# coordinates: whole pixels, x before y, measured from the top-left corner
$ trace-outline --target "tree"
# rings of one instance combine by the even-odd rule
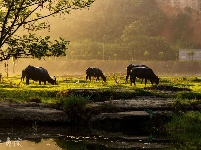
[[[150,52],[146,51],[145,50],[144,55],[148,60],[149,54],[149,53]]]
[[[161,60],[163,60],[164,54],[164,52],[159,52],[159,56]]]
[[[193,57],[195,53],[194,52],[193,50],[192,50],[188,52],[189,57],[189,61],[191,56],[192,60],[193,62]]]
[[[185,12],[181,12],[179,13],[175,16],[172,19],[172,38],[175,44],[177,44],[181,47],[189,47],[190,44],[189,44],[188,40],[190,36],[193,32],[193,28],[190,26],[191,14]]]
[[[95,0],[1,0],[0,3],[0,61],[7,60],[11,57],[17,58],[30,56],[35,57],[39,59],[44,56],[60,56],[65,55],[66,50],[68,42],[61,38],[52,42],[49,36],[43,37],[36,37],[36,35],[31,33],[36,31],[45,29],[50,28],[50,26],[47,21],[44,21],[44,18],[48,18],[47,17],[65,14],[69,14],[71,10],[75,9],[80,9],[89,7]],[[17,32],[21,27],[28,31],[28,35],[21,36],[17,36]]]

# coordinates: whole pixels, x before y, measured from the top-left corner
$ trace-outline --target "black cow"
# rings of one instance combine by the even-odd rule
[[[145,65],[141,65],[131,64],[126,68],[127,70],[126,80],[127,82],[130,75],[131,71],[131,69],[134,67],[145,67],[149,68]],[[142,78],[142,80],[141,83],[143,80]]]
[[[23,70],[22,71],[22,75],[21,80],[25,81],[24,80],[25,76],[26,78],[26,84],[29,85],[29,80],[31,79],[35,81],[39,81],[40,86],[41,85],[41,81],[42,83],[43,81],[46,86],[46,82],[47,80],[49,84],[50,83],[54,85],[56,84],[56,78],[54,79],[52,79],[49,75],[47,70],[41,67],[30,66],[30,65]]]
[[[156,76],[152,69],[147,67],[133,67],[130,72],[130,76],[131,86],[133,82],[135,86],[135,83],[136,77],[141,79],[145,79],[145,85],[146,87],[147,80],[151,80],[150,81],[153,86],[153,83],[159,84],[159,80],[158,76]]]
[[[86,69],[86,80],[89,78],[90,81],[92,76],[97,78],[96,79],[96,80],[100,80],[99,79],[100,76],[102,78],[104,82],[106,82],[106,78],[103,74],[102,70],[101,70],[98,68],[88,67],[90,68]]]

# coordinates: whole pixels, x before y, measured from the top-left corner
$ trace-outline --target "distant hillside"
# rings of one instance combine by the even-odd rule
[[[201,13],[197,12],[199,11],[191,10],[191,19],[189,23],[189,25],[193,30],[192,34],[189,38],[189,42],[190,41],[194,43],[201,44]],[[171,38],[172,29],[171,28],[172,18],[182,11],[183,10],[177,10],[179,9],[175,8],[165,5],[160,5],[161,10],[165,13],[166,17],[167,17],[165,23],[163,30],[161,32],[162,36],[166,37],[169,41],[173,40]]]
[[[155,0],[96,0],[89,9],[72,11],[71,14],[61,17],[49,18],[49,23],[51,24],[51,28],[50,32],[44,30],[37,33],[40,35],[49,35],[56,39],[60,36],[65,39],[71,41],[67,51],[67,56],[69,60],[145,60],[158,60],[162,61],[173,60],[178,60],[178,53],[179,49],[196,49],[201,48],[201,13],[190,8],[184,8],[182,13],[181,9],[180,9],[165,5],[157,4]]]

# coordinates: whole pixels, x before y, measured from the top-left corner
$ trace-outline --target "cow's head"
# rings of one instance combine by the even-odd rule
[[[106,78],[103,74],[102,78],[104,82],[106,82]]]
[[[56,78],[55,75],[53,80],[52,77],[49,81],[49,83],[53,84],[51,85],[56,85]]]
[[[159,77],[157,75],[154,81],[158,86],[159,83]]]

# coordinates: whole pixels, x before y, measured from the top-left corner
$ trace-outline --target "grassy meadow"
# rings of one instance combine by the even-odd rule
[[[25,84],[25,81],[21,81],[21,76],[5,77],[0,81],[0,100],[4,101],[19,102],[24,102],[29,101],[34,99],[38,99],[44,103],[53,103],[57,102],[56,95],[58,92],[70,89],[100,89],[109,90],[133,91],[133,92],[141,90],[142,91],[149,92],[153,94],[159,93],[162,96],[168,96],[168,92],[161,92],[168,89],[162,89],[155,90],[152,86],[149,81],[145,87],[144,82],[141,85],[141,80],[137,79],[136,86],[130,85],[130,81],[126,82],[125,75],[111,74],[107,74],[107,82],[103,82],[102,80],[96,81],[95,78],[92,78],[92,81],[86,80],[85,76],[81,75],[71,76],[72,75],[64,76],[57,76],[57,85],[52,85],[48,83],[44,86],[43,82],[40,86],[37,81],[30,80],[30,84],[28,85]],[[167,90],[172,90],[176,94],[175,98],[184,100],[189,99],[187,100],[198,101],[201,96],[201,82],[201,78],[197,77],[180,77],[177,76],[173,77],[160,77],[160,82],[158,87],[176,87],[182,90],[176,91],[172,88]],[[181,89],[188,89],[188,93],[184,90]]]

